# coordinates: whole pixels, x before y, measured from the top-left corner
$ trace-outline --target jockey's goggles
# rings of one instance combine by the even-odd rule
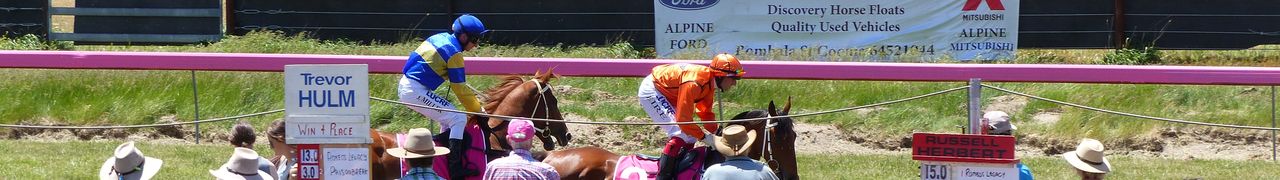
[[[724,73],[723,77],[728,77],[732,78],[736,80],[740,80],[741,79],[741,75],[745,73],[742,70],[734,71],[719,69],[715,69]]]

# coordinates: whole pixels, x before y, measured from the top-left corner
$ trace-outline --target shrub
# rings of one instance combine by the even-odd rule
[[[73,45],[69,42],[57,41],[45,41],[42,37],[32,34],[27,34],[20,37],[13,38],[7,37],[0,37],[0,50],[71,50]]]
[[[1162,63],[1161,54],[1157,47],[1150,46],[1139,48],[1124,48],[1113,51],[1113,53],[1105,55],[1102,60],[1103,64],[1122,65],[1139,65],[1160,64]]]

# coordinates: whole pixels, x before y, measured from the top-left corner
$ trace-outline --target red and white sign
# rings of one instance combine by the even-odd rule
[[[947,162],[925,161],[921,161],[920,172],[920,176],[922,180],[1016,180],[1020,178],[1019,170],[1012,164],[969,163]]]
[[[316,144],[303,144],[301,145],[297,145],[297,158],[298,162],[297,167],[299,168],[298,175],[301,180],[321,180],[321,165],[319,159],[321,157],[320,150],[320,146]]]
[[[1016,139],[1012,136],[961,134],[915,133],[912,140],[912,159],[921,161],[920,172],[921,179],[930,180],[990,179],[1009,180],[1015,180],[1019,178],[1019,172],[1015,165],[1019,161],[1015,155],[1015,145]]]
[[[914,160],[929,161],[960,162],[985,163],[1013,163],[1018,161],[1014,154],[1015,138],[1010,136],[955,134],[915,133],[912,140],[912,155]]]
[[[369,155],[370,149],[364,145],[330,145],[308,144],[297,145],[297,162],[298,174],[299,179],[304,180],[339,179],[371,179],[371,158]]]

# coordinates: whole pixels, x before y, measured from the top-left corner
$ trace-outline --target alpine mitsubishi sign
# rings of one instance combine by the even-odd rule
[[[660,57],[691,53],[698,54],[731,53],[743,56],[786,57],[808,57],[814,60],[847,59],[880,60],[956,59],[963,60],[1013,59],[1016,53],[1019,9],[1019,0],[867,0],[853,1],[819,0],[783,1],[775,0],[739,0],[722,2],[718,0],[656,0],[654,4],[656,48]]]

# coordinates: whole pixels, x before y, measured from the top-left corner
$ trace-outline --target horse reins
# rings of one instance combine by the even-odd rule
[[[538,95],[538,100],[534,105],[533,111],[535,111],[541,106],[547,106],[544,110],[544,119],[550,119],[550,105],[546,104],[549,102],[543,94],[551,89],[551,85],[543,86],[541,81],[535,78],[530,80],[534,83],[537,89],[534,93]],[[547,138],[546,132],[547,130],[543,128],[539,128],[534,125],[534,130],[536,131],[535,135],[543,138]],[[531,113],[529,117],[533,117],[535,113]]]

